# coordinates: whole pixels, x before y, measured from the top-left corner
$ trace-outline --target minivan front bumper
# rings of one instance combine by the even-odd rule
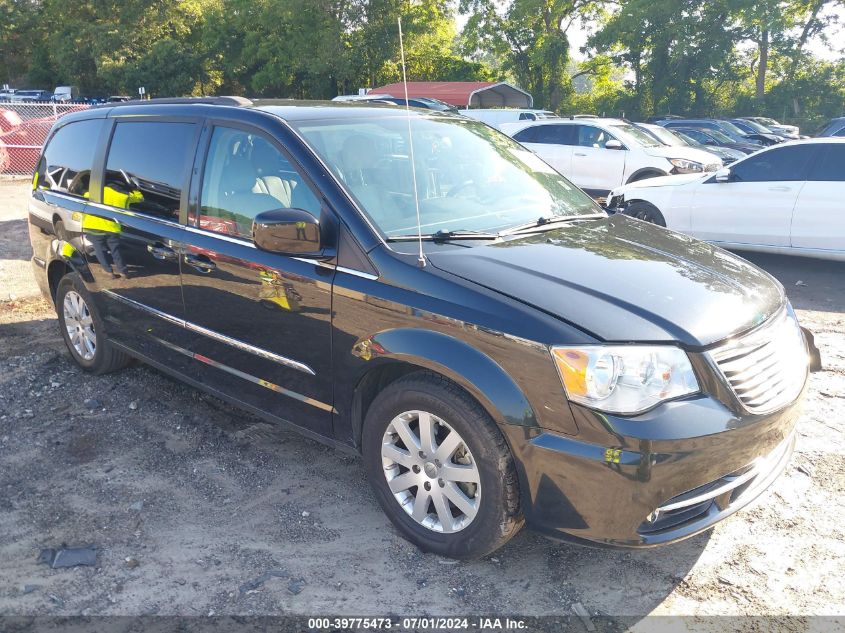
[[[649,547],[678,541],[700,533],[751,502],[770,486],[787,465],[795,444],[795,425],[799,412],[798,402],[769,415],[737,415],[715,399],[705,395],[665,404],[639,418],[618,418],[573,405],[580,431],[578,437],[569,437],[551,432],[513,428],[505,429],[520,471],[526,523],[532,528],[554,538],[610,547]]]

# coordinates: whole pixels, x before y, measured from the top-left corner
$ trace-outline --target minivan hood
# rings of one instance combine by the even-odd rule
[[[559,229],[469,248],[444,249],[427,254],[435,267],[496,291],[558,317],[604,341],[629,342],[678,342],[693,349],[712,344],[764,321],[781,308],[786,298],[780,285],[771,276],[742,259],[710,244],[637,220],[618,215],[562,225]]]
[[[713,153],[691,147],[677,146],[659,146],[643,148],[643,151],[648,155],[670,159],[673,158],[679,158],[694,161],[703,164],[717,164],[721,163],[721,159]]]

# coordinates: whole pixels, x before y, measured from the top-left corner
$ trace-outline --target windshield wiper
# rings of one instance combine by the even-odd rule
[[[392,242],[405,241],[416,241],[420,239],[428,241],[474,240],[491,240],[498,239],[498,234],[481,231],[456,229],[458,230],[445,231],[439,230],[433,234],[413,235],[401,235],[388,237],[387,240]]]
[[[530,232],[535,229],[543,228],[547,226],[576,221],[589,218],[604,217],[604,214],[593,213],[595,214],[590,214],[571,216],[557,216],[549,218],[542,216],[533,222],[512,227],[499,233],[500,236],[504,236],[517,234],[525,232]]]

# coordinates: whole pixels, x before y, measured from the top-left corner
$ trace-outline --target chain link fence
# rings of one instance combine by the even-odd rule
[[[33,173],[43,145],[53,124],[60,118],[68,113],[88,109],[90,105],[82,104],[0,102],[0,179],[7,179],[12,176],[28,176]]]

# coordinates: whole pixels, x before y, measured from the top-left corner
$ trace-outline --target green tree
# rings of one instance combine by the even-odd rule
[[[576,19],[592,14],[599,4],[593,0],[513,0],[503,8],[497,0],[460,0],[459,11],[471,14],[462,35],[464,53],[477,59],[492,52],[501,60],[502,69],[513,76],[516,82],[533,94],[537,106],[557,110],[562,102],[572,94],[571,82],[566,70],[569,59],[569,43],[567,32]]]

